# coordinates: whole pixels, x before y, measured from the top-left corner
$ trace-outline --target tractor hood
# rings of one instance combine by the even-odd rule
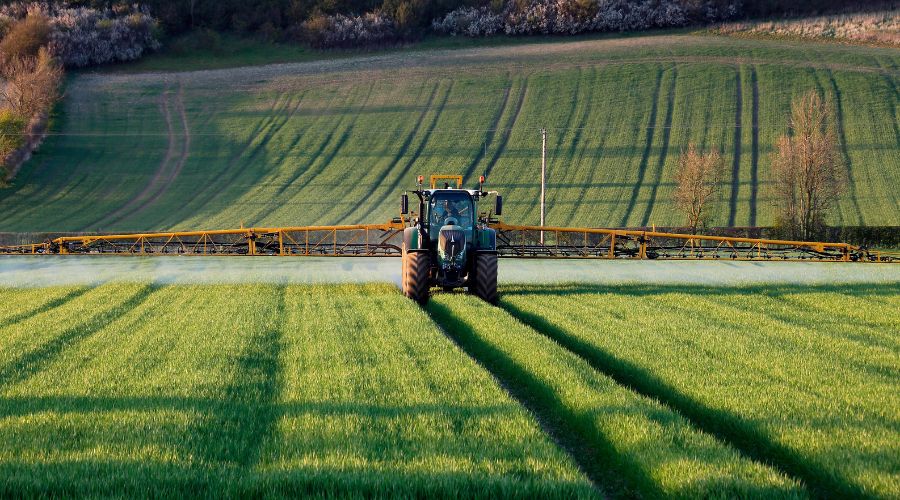
[[[461,267],[465,264],[466,240],[466,235],[465,231],[461,226],[455,225],[445,225],[440,228],[438,240],[438,255],[440,263],[443,267]]]

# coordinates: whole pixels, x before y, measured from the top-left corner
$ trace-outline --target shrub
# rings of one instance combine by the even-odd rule
[[[33,4],[14,3],[0,8],[0,28],[11,19],[20,21],[14,23],[0,46],[4,53],[15,53],[23,55],[35,55],[39,46],[47,45],[52,55],[66,66],[80,67],[95,64],[137,59],[147,51],[160,48],[156,35],[158,23],[147,11],[134,7],[119,6],[101,10],[89,8],[65,8],[49,4]],[[8,52],[5,47],[6,43],[11,46]]]
[[[0,93],[11,111],[24,119],[29,119],[35,116],[48,113],[59,96],[59,90],[63,75],[62,69],[45,48],[41,48],[36,57],[25,57],[11,60],[6,62],[3,67],[2,76],[7,81]]]
[[[51,19],[52,32],[49,45],[51,52],[67,66],[78,67],[139,59],[146,51],[159,49],[159,43],[155,38],[156,22],[147,12],[135,11],[123,16],[115,16],[111,10],[101,11],[86,8],[60,9]]]
[[[7,160],[15,151],[24,145],[25,141],[25,131],[26,121],[22,118],[8,109],[0,109],[0,187],[7,187],[7,179],[10,175]]]
[[[397,34],[394,24],[391,19],[377,11],[359,16],[348,16],[341,14],[330,16],[319,14],[313,16],[303,24],[303,31],[308,42],[313,46],[319,48],[351,47],[383,44],[397,39]]]
[[[46,45],[49,40],[51,28],[47,17],[40,13],[33,13],[22,19],[12,23],[7,34],[0,43],[0,52],[5,60],[24,57],[35,57],[42,46]]]
[[[20,147],[24,142],[24,138],[23,134],[26,124],[26,120],[8,108],[0,109],[0,161],[4,160],[11,152]]]
[[[459,35],[474,37],[490,36],[503,30],[503,20],[501,15],[495,13],[488,7],[465,7],[452,11],[443,17],[433,21],[432,28],[435,32],[454,36]]]

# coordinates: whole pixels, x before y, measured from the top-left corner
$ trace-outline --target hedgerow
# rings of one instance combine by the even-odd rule
[[[329,16],[325,15],[318,15],[314,16],[303,24],[303,31],[308,42],[313,46],[319,48],[346,47],[352,46],[377,45],[392,41],[398,37],[393,20],[389,18],[380,12],[371,12],[363,15],[353,16],[338,14]]]
[[[645,30],[655,28],[678,27],[693,23],[707,23],[733,18],[741,12],[741,5],[738,0],[722,3],[705,2],[694,3],[683,0],[645,0],[639,1],[617,0],[509,0],[499,13],[488,7],[464,7],[457,9],[434,21],[431,26],[436,32],[453,35],[486,36],[501,32],[510,35],[556,34],[575,34],[589,32]]]

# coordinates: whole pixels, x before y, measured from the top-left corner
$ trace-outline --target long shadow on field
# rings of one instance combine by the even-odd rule
[[[8,318],[0,323],[0,329],[21,322],[39,314],[49,311],[79,297],[89,291],[91,287],[81,287],[61,297],[55,299],[35,308],[18,314]]]
[[[663,495],[662,491],[640,464],[618,454],[610,441],[595,432],[591,415],[572,412],[559,398],[554,390],[511,359],[506,354],[485,342],[473,333],[472,327],[446,307],[431,300],[426,308],[432,318],[464,352],[493,374],[514,399],[536,416],[543,430],[565,449],[595,485],[616,496],[644,496],[657,498]]]
[[[539,296],[560,296],[610,294],[638,297],[649,297],[677,293],[704,296],[746,296],[751,302],[756,294],[775,298],[798,293],[838,293],[860,297],[890,297],[900,294],[900,283],[886,283],[873,287],[869,284],[791,285],[793,284],[771,285],[727,286],[647,284],[603,285],[577,284],[545,286],[516,286],[506,287],[506,291],[519,295]]]
[[[198,397],[137,397],[38,396],[34,397],[0,397],[0,418],[22,423],[41,414],[40,426],[15,425],[11,433],[0,437],[0,452],[11,445],[24,454],[47,452],[50,442],[55,453],[70,453],[70,457],[48,461],[20,458],[0,459],[0,498],[25,496],[174,496],[185,496],[258,496],[266,494],[300,496],[444,498],[450,496],[508,497],[513,493],[536,498],[569,498],[592,495],[582,482],[571,483],[541,476],[522,477],[516,473],[484,475],[478,472],[440,473],[435,467],[409,472],[393,457],[386,457],[388,466],[378,470],[356,463],[329,464],[314,460],[303,463],[305,453],[322,454],[347,451],[350,458],[357,448],[377,445],[388,451],[396,444],[388,434],[384,443],[371,441],[378,431],[359,429],[359,441],[351,437],[346,440],[335,439],[292,455],[294,459],[276,468],[264,468],[249,462],[258,448],[252,440],[263,438],[258,431],[267,426],[233,418],[218,421],[222,426],[207,444],[234,439],[239,431],[248,433],[232,448],[234,456],[223,456],[219,462],[207,462],[209,451],[198,457],[190,448],[167,456],[167,462],[158,462],[141,455],[140,450],[179,447],[178,438],[192,439],[194,429],[181,427],[182,417],[171,414],[204,415],[223,406],[223,400]],[[454,426],[483,426],[519,410],[512,404],[480,406],[433,404],[390,405],[318,402],[271,404],[269,415],[339,422],[376,418],[391,422],[424,416],[440,419],[452,416]],[[429,462],[434,459],[463,463],[472,459],[472,451],[459,451],[451,447],[420,452],[417,447],[404,457],[411,462]],[[524,443],[511,442],[501,450],[488,446],[478,458],[483,460],[500,451],[500,458],[526,455],[530,452]],[[247,415],[254,411],[253,400],[230,404],[245,407],[238,412]],[[82,459],[85,450],[94,450],[90,459]],[[138,451],[134,459],[119,460],[114,457],[129,456]],[[96,417],[88,421],[78,419],[86,413]],[[298,434],[287,438],[304,440],[309,437]],[[129,426],[130,418],[140,425]]]
[[[233,470],[215,468],[203,469],[172,463],[129,460],[75,459],[48,463],[35,463],[19,460],[0,462],[0,498],[40,497],[78,497],[111,496],[133,498],[155,497],[230,498],[294,497],[337,498],[456,498],[471,496],[482,498],[526,497],[567,499],[589,497],[590,493],[569,482],[545,479],[522,487],[517,478],[481,475],[468,472],[414,472],[398,470],[379,475],[367,470],[342,470],[339,466],[329,467],[309,465],[280,470],[247,470],[244,476],[237,478]]]
[[[537,315],[524,310],[506,301],[501,301],[500,307],[520,321],[558,343],[588,362],[594,369],[633,391],[657,400],[683,415],[697,428],[714,436],[731,445],[746,456],[761,462],[770,464],[788,475],[801,480],[818,497],[866,497],[865,492],[860,487],[834,475],[833,472],[808,461],[806,457],[776,442],[768,435],[739,416],[727,411],[709,406],[687,395],[646,369],[627,360],[618,357],[595,345],[582,341],[564,329]],[[642,295],[681,292],[685,292],[685,287],[675,286],[624,286],[617,289],[606,287],[578,287],[577,293],[616,293]],[[551,289],[532,290],[538,295],[551,295]],[[744,289],[736,293],[748,294],[748,300],[752,300],[752,294]],[[564,290],[556,294],[563,296],[570,295]],[[798,287],[792,287],[793,292],[797,293]]]
[[[66,349],[89,337],[141,304],[159,287],[152,285],[147,285],[137,292],[126,301],[118,306],[98,314],[84,321],[76,322],[73,326],[37,348],[23,354],[15,360],[0,368],[0,386],[7,386],[26,380],[39,372],[48,365]]]
[[[243,466],[251,466],[256,464],[266,437],[271,436],[279,415],[277,400],[283,384],[280,354],[284,350],[280,319],[271,330],[259,333],[250,339],[245,349],[236,360],[237,367],[231,380],[224,390],[224,396],[205,409],[208,414],[200,426],[190,436],[187,446],[192,454],[202,458],[206,465],[221,464],[231,464]],[[285,287],[278,288],[279,296],[274,318],[283,318],[285,309]]]

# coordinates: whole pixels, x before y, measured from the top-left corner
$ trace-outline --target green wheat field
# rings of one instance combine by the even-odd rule
[[[289,64],[187,72],[89,72],[71,76],[51,135],[9,189],[0,190],[0,231],[98,231],[227,228],[240,226],[380,223],[397,214],[397,197],[420,174],[462,174],[470,187],[482,173],[506,198],[506,222],[538,223],[540,127],[548,128],[548,224],[588,226],[678,225],[684,223],[672,203],[673,178],[679,153],[690,143],[722,152],[727,171],[712,211],[712,226],[760,226],[773,224],[770,160],[774,140],[787,130],[791,98],[814,89],[829,98],[846,167],[844,193],[829,222],[842,225],[900,225],[899,89],[900,53],[894,49],[815,43],[666,34],[645,36],[525,43],[505,46],[397,52]]]
[[[118,283],[86,287],[0,288],[0,495],[165,495],[178,494],[362,496],[717,497],[898,496],[898,370],[900,287],[893,285],[715,287],[660,285],[506,286],[498,309],[463,294],[438,294],[424,311],[390,285],[164,285]]]

